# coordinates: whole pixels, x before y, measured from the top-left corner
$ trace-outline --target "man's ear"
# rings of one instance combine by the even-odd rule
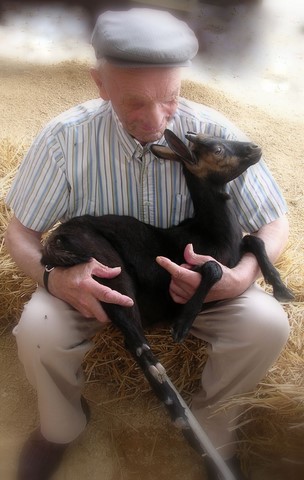
[[[109,97],[105,88],[104,83],[102,79],[101,74],[99,70],[93,67],[90,69],[90,73],[93,80],[97,86],[99,93],[100,97],[105,100],[109,100]]]

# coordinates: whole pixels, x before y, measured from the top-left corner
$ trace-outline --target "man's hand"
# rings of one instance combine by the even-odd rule
[[[165,257],[157,257],[158,264],[164,268],[171,275],[171,279],[169,291],[172,298],[176,303],[185,304],[192,297],[201,281],[201,274],[190,270],[193,265],[201,265],[211,260],[216,261],[215,259],[209,256],[200,255],[195,253],[191,244],[188,244],[185,249],[184,256],[186,264],[178,265]],[[251,283],[247,284],[242,281],[242,271],[236,267],[231,270],[218,262],[223,271],[223,277],[211,289],[204,302],[216,301],[236,297],[245,291]]]
[[[71,305],[87,318],[95,318],[102,323],[107,323],[109,320],[102,307],[100,301],[117,304],[122,306],[129,307],[133,305],[133,300],[126,296],[105,286],[101,285],[93,279],[93,276],[104,278],[113,278],[119,275],[121,271],[120,267],[111,268],[101,264],[93,259],[92,261],[72,267],[66,268],[61,268],[57,267],[50,273],[48,285],[49,291],[55,296],[65,301]],[[17,218],[13,217],[8,227],[5,237],[6,245],[12,257],[18,266],[29,276],[40,285],[43,286],[43,268],[40,262],[41,256],[41,240],[42,234],[23,226]]]
[[[95,318],[103,324],[109,323],[109,320],[100,303],[103,302],[117,304],[122,306],[129,307],[133,305],[132,299],[106,286],[100,284],[93,279],[93,275],[102,278],[113,278],[119,275],[121,271],[121,267],[110,268],[92,259],[90,262],[67,268],[61,268],[57,267],[51,272],[48,285],[50,293],[71,305],[81,313],[86,318]]]

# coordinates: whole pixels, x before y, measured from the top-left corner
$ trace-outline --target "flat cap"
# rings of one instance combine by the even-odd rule
[[[168,12],[149,8],[133,8],[126,11],[106,11],[98,17],[92,36],[92,42],[97,60],[104,58],[109,62],[122,66],[131,67],[154,66],[188,66],[198,50],[198,41],[194,33],[186,23],[176,18]]]

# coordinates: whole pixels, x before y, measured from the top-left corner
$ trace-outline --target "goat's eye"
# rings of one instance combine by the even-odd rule
[[[61,238],[57,238],[55,242],[56,246],[58,247],[62,247],[63,246],[63,242],[62,242]]]
[[[223,147],[217,146],[214,151],[215,155],[220,155],[222,152],[222,148]]]

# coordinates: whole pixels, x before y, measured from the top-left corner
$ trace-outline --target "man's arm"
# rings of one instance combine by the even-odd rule
[[[208,295],[206,301],[215,301],[237,297],[250,287],[261,274],[257,261],[254,255],[250,253],[245,253],[236,267],[230,269],[222,265],[223,271],[222,279],[213,286]],[[157,262],[170,273],[172,278],[170,286],[170,294],[174,301],[178,303],[186,303],[194,293],[200,282],[201,278],[200,274],[189,270],[190,266],[201,264],[213,259],[209,256],[199,255],[194,252],[191,245],[188,245],[185,250],[185,265],[180,266],[163,257],[158,257]],[[259,231],[254,234],[265,242],[266,250],[270,259],[273,263],[277,260],[287,243],[289,231],[289,224],[286,216],[282,216],[276,220],[262,227]]]
[[[132,306],[133,302],[130,298],[96,282],[92,277],[94,275],[104,278],[112,278],[118,275],[121,271],[120,267],[111,268],[103,265],[94,260],[87,263],[68,268],[55,268],[51,273],[49,279],[49,290],[55,296],[65,301],[71,305],[86,317],[90,318],[94,317],[102,323],[106,323],[108,319],[100,304],[101,301],[118,304],[124,306]],[[43,286],[43,279],[44,267],[40,264],[41,252],[41,233],[30,229],[22,225],[16,217],[13,217],[8,227],[5,237],[5,242],[9,252],[13,259],[22,271],[29,276],[40,285]]]

